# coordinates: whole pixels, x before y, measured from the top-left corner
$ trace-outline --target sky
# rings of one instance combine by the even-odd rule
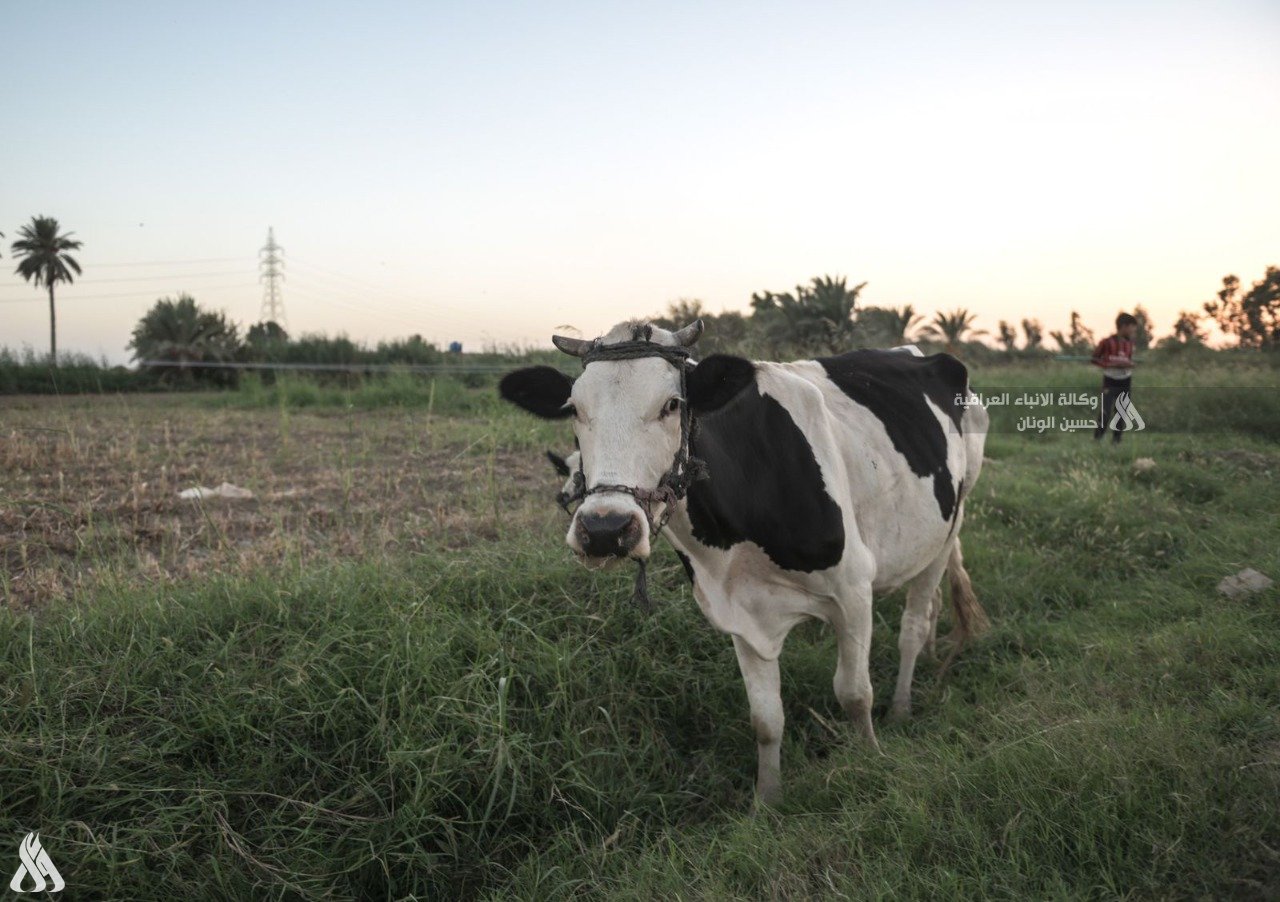
[[[557,328],[597,335],[621,319],[655,313],[677,298],[700,298],[711,311],[748,309],[752,291],[783,290],[828,272],[867,284],[862,303],[977,311],[981,328],[1030,316],[1064,329],[1072,309],[1103,334],[1118,311],[1142,303],[1165,334],[1179,310],[1199,308],[1232,272],[1249,285],[1280,257],[1280,3],[1268,2],[907,3],[77,3],[0,5],[0,232],[0,346],[48,348],[48,300],[14,274],[8,243],[33,214],[53,215],[82,241],[83,278],[58,293],[59,346],[125,363],[130,329],[156,298],[187,292],[245,325],[258,320],[262,295],[256,256],[271,226],[286,258],[285,305],[290,332],[341,332],[368,341],[417,333],[442,344],[544,346]]]

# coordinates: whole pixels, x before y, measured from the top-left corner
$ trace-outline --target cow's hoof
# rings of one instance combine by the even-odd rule
[[[911,710],[909,704],[902,705],[894,704],[891,708],[888,715],[888,722],[893,725],[901,725],[907,722],[911,719]]]
[[[869,702],[860,699],[847,701],[844,705],[845,713],[861,738],[875,750],[879,751],[871,715],[871,706]]]
[[[768,809],[774,808],[780,805],[783,799],[783,794],[780,786],[775,786],[767,789],[757,786],[753,801],[752,814],[759,814]]]
[[[761,768],[756,780],[754,797],[755,807],[766,806],[777,806],[782,800],[783,794],[782,790],[781,775],[777,769],[769,768]]]

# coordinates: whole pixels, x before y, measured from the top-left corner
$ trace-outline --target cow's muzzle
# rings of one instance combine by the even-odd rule
[[[576,517],[571,534],[571,545],[584,556],[599,559],[628,557],[636,550],[643,536],[643,526],[639,512],[606,510],[598,512],[580,511]]]

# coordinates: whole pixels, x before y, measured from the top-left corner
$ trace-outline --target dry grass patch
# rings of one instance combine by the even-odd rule
[[[344,558],[359,559],[496,540],[512,530],[555,521],[549,499],[557,483],[538,453],[504,446],[499,423],[487,429],[415,410],[290,411],[210,409],[160,397],[0,400],[0,561],[3,597],[10,606],[28,606],[99,586],[104,579],[148,582]],[[253,500],[182,500],[177,493],[192,486],[218,486],[223,480],[252,490]]]

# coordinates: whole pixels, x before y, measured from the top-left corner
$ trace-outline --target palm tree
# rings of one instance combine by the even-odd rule
[[[200,368],[188,369],[183,365],[193,363],[228,363],[237,359],[242,347],[236,325],[228,320],[224,313],[202,309],[190,295],[181,294],[176,298],[162,298],[140,319],[134,330],[128,348],[134,351],[134,358],[140,362],[151,360],[181,365],[174,368],[157,367],[160,378],[168,380],[191,380],[198,378],[213,382],[233,382],[231,371],[214,368],[206,371]]]
[[[890,343],[895,346],[902,345],[910,341],[910,333],[917,328],[924,319],[923,315],[917,314],[910,303],[900,308],[887,308],[887,314],[885,318],[885,325],[889,330]]]
[[[896,336],[901,344],[911,340],[910,333],[917,328],[924,319],[924,315],[915,313],[913,306],[909,304],[904,306],[897,313],[897,318],[895,322]]]
[[[832,353],[845,349],[855,333],[854,313],[860,293],[867,286],[865,282],[849,288],[845,277],[822,276],[811,279],[810,284],[797,286],[794,293],[777,293],[769,291],[752,295],[751,305],[775,343],[788,343],[796,349],[824,348]]]
[[[797,292],[807,299],[814,312],[818,315],[829,349],[832,353],[844,350],[852,337],[854,329],[854,313],[859,296],[867,283],[862,283],[850,288],[845,277],[834,278],[828,275],[813,278],[809,287],[803,289],[797,285]]]
[[[1041,348],[1043,339],[1043,328],[1041,323],[1035,319],[1023,319],[1021,324],[1025,337],[1025,348],[1029,351],[1037,351]]]
[[[1006,354],[1012,354],[1016,349],[1016,341],[1017,337],[1016,330],[1006,320],[1000,320],[998,324],[998,330],[999,342],[1004,346]]]
[[[970,312],[963,308],[959,308],[949,313],[939,311],[925,329],[924,334],[933,339],[943,342],[948,353],[953,353],[967,334],[973,336],[985,334],[985,330],[976,330],[972,328],[977,315]]]
[[[72,233],[60,233],[58,221],[53,217],[35,216],[30,223],[21,227],[18,233],[20,237],[12,243],[11,250],[20,260],[15,272],[37,287],[46,286],[49,295],[50,317],[50,359],[53,366],[57,366],[55,287],[58,282],[73,283],[72,271],[78,276],[81,272],[80,264],[67,252],[80,249],[82,242],[71,237]]]
[[[925,317],[915,312],[913,306],[909,304],[900,308],[871,306],[861,308],[857,315],[856,323],[860,340],[870,347],[891,347],[904,345],[911,341],[911,334]]]
[[[1071,315],[1069,333],[1065,334],[1055,329],[1049,333],[1057,344],[1062,352],[1077,355],[1088,355],[1094,346],[1094,334],[1083,322],[1082,318],[1078,312],[1072,310]]]

